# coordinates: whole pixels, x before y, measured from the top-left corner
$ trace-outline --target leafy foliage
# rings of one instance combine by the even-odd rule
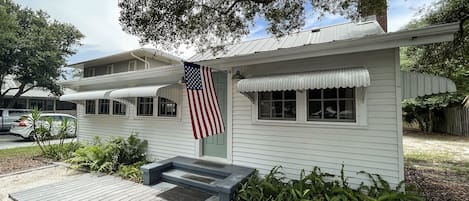
[[[126,32],[138,36],[142,43],[152,42],[159,48],[177,48],[182,44],[198,46],[199,50],[212,49],[222,49],[224,44],[236,42],[250,33],[249,26],[255,24],[256,19],[262,18],[267,21],[266,31],[278,37],[293,31],[300,30],[305,24],[307,9],[311,7],[311,11],[322,14],[329,13],[340,14],[352,19],[357,19],[361,16],[366,16],[372,14],[382,14],[386,9],[386,0],[339,0],[335,1],[321,0],[293,0],[289,1],[283,0],[214,0],[210,1],[194,0],[164,1],[152,0],[119,0],[121,11],[119,20]]]
[[[404,48],[403,55],[406,61],[402,67],[404,70],[421,72],[440,76],[447,77],[454,81],[457,87],[457,93],[423,97],[404,102],[404,110],[406,113],[405,120],[410,122],[417,121],[422,131],[433,131],[435,126],[441,123],[438,118],[442,108],[463,102],[465,96],[469,94],[469,62],[469,4],[464,0],[449,0],[447,1],[438,1],[433,8],[428,8],[421,11],[424,15],[421,19],[414,21],[407,26],[407,28],[416,28],[433,24],[458,22],[460,27],[459,31],[455,35],[454,41],[441,43],[409,47]]]
[[[0,92],[0,101],[9,91],[16,90],[14,97],[15,101],[11,101],[7,107],[13,106],[16,100],[16,98],[35,87],[42,87],[48,89],[53,93],[57,94],[61,94],[60,86],[56,82],[61,73],[60,67],[66,64],[66,58],[75,53],[74,46],[79,45],[79,40],[84,37],[74,26],[53,20],[43,11],[34,11],[28,8],[22,8],[17,4],[9,0],[0,0],[0,22],[1,26],[0,35],[0,65],[2,66],[0,72],[0,87],[1,89],[6,75],[13,75],[14,79],[20,83],[20,86],[16,88],[10,88]]]
[[[138,139],[133,133],[127,139],[119,138],[115,138],[107,142],[102,142],[99,137],[96,136],[92,144],[86,144],[76,150],[72,158],[66,161],[70,163],[76,168],[83,168],[87,170],[108,173],[114,173],[119,170],[121,165],[132,165],[141,162],[146,162],[146,153],[147,141]]]
[[[408,192],[402,192],[402,182],[396,188],[392,188],[390,184],[379,175],[362,172],[358,174],[367,174],[373,184],[369,186],[362,183],[358,189],[352,189],[349,185],[347,179],[344,175],[343,166],[338,181],[335,175],[323,172],[316,166],[307,176],[304,170],[300,172],[300,179],[286,182],[284,174],[280,171],[281,167],[274,167],[264,178],[260,178],[257,172],[249,177],[246,182],[242,183],[233,200],[242,201],[299,201],[312,200],[316,201],[329,200],[336,200],[340,201],[351,200],[383,200],[381,201],[390,200],[423,200],[418,193],[414,192],[412,188],[408,188]]]
[[[137,183],[142,183],[143,181],[143,177],[142,179],[143,174],[141,170],[140,171],[140,167],[146,164],[148,162],[144,161],[140,161],[131,165],[120,165],[118,172],[117,170],[117,175],[125,179],[127,179],[133,181]]]

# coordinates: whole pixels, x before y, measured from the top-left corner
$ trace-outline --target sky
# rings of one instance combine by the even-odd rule
[[[52,18],[65,23],[70,23],[77,27],[86,37],[81,41],[82,45],[77,48],[77,53],[66,60],[69,64],[87,60],[120,52],[139,48],[138,38],[124,32],[121,27],[118,20],[120,8],[117,5],[117,0],[18,0],[14,0],[16,3],[36,10],[39,9],[46,11]],[[400,29],[413,19],[417,18],[414,13],[421,7],[430,5],[436,0],[388,0],[388,31],[392,32]],[[328,15],[320,19],[308,12],[304,29],[308,29],[336,24],[348,21],[340,16]],[[244,40],[269,37],[265,30],[267,23],[261,19],[257,19],[255,25],[250,28],[251,33]],[[185,48],[179,56],[183,58],[188,58],[194,54],[195,50]],[[152,47],[148,45],[144,47]]]

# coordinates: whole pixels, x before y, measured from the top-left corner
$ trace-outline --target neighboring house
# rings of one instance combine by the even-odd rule
[[[47,112],[60,113],[65,113],[73,115],[76,115],[76,105],[73,103],[57,100],[60,98],[49,91],[49,90],[41,88],[33,88],[20,96],[12,108],[19,109],[32,109],[37,107],[43,111]],[[14,80],[12,76],[5,76],[4,83],[2,86],[1,93],[11,88],[17,88],[21,84]],[[13,97],[17,92],[17,90],[10,90],[3,99],[3,102],[0,102],[0,108],[4,108],[8,106]],[[72,89],[64,88],[64,94],[76,93]]]
[[[281,165],[288,178],[298,178],[301,169],[311,170],[315,165],[325,171],[339,174],[342,163],[351,184],[358,185],[367,177],[356,173],[361,170],[379,174],[394,186],[404,179],[404,164],[403,160],[401,98],[454,91],[454,83],[444,78],[400,72],[399,47],[449,41],[458,28],[458,24],[447,24],[386,34],[376,21],[358,23],[348,23],[294,33],[278,39],[272,38],[260,39],[227,46],[225,52],[198,54],[188,60],[220,71],[213,73],[216,89],[226,128],[226,133],[194,141],[186,93],[182,80],[183,66],[178,59],[155,50],[143,49],[83,62],[71,67],[92,68],[94,72],[79,80],[61,82],[64,86],[76,89],[79,93],[62,96],[60,100],[78,102],[78,134],[81,141],[89,141],[95,136],[127,136],[132,133],[138,133],[139,137],[148,140],[150,159],[162,160],[179,155],[257,168],[262,173],[267,173],[273,166]],[[110,74],[96,74],[117,63],[132,65],[129,60],[136,55],[136,62],[157,60],[146,69]]]

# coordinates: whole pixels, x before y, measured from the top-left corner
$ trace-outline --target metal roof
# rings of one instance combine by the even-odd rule
[[[152,57],[156,59],[168,62],[170,64],[176,64],[181,62],[182,58],[175,56],[159,50],[152,48],[138,48],[140,49],[136,49],[106,56],[92,59],[83,61],[76,63],[69,64],[66,66],[75,67],[79,67],[80,69],[80,65],[84,64],[93,66],[94,65],[100,65],[108,63],[121,61],[130,59],[134,59],[134,57],[130,54],[132,53],[138,56],[145,56]]]
[[[413,72],[407,72],[401,71],[401,93],[402,99],[414,98],[427,95],[439,94],[441,93],[456,92],[456,86],[454,82],[448,78],[421,73]]]
[[[243,42],[226,46],[225,50],[214,55],[210,50],[203,53],[199,53],[190,58],[189,61],[196,62],[228,57],[246,55],[258,52],[262,52],[302,46],[329,42],[363,37],[372,35],[376,35],[385,33],[379,24],[375,21],[366,21],[368,22],[352,23],[347,23],[303,31],[286,35],[280,38],[271,37]]]
[[[237,85],[239,92],[253,92],[274,91],[297,90],[317,89],[334,88],[370,87],[370,76],[368,70],[362,67],[357,68],[348,68],[328,70],[316,71],[304,73],[300,73],[281,75],[249,78],[240,80]]]

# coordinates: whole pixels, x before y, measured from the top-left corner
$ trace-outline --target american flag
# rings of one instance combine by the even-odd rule
[[[199,139],[222,133],[224,132],[224,125],[221,112],[216,94],[212,77],[212,72],[211,68],[192,63],[186,62],[184,64],[186,86],[189,106],[193,132],[195,139]]]

